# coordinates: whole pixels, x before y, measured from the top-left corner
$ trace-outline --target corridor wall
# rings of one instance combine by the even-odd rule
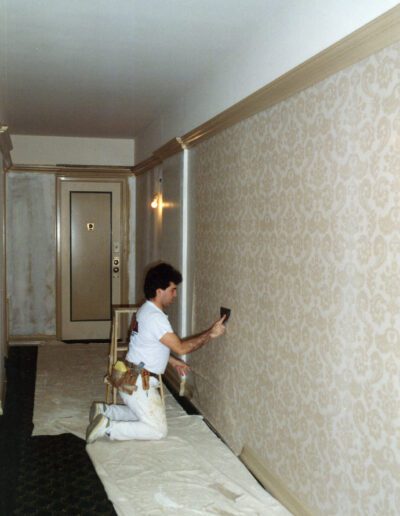
[[[150,265],[161,260],[171,264],[179,270],[183,268],[182,251],[183,232],[182,225],[182,195],[183,161],[182,153],[167,159],[159,166],[148,172],[137,177],[136,202],[137,232],[136,242],[137,272],[136,281],[137,287],[136,291],[138,303],[143,299],[143,285],[145,273]],[[182,296],[179,296],[178,302],[170,307],[168,313],[173,328],[180,334],[182,325]],[[157,208],[151,208],[151,203],[157,193],[160,201]]]
[[[201,143],[191,151],[195,199],[196,230],[194,248],[195,299],[194,330],[203,329],[221,303],[233,309],[226,336],[191,355],[196,384],[194,402],[237,454],[245,446],[251,449],[268,470],[315,515],[336,514],[343,516],[371,514],[395,515],[400,505],[400,481],[398,476],[400,411],[400,241],[398,235],[400,190],[400,95],[400,46],[394,45],[277,105],[246,120]]]
[[[56,176],[51,173],[29,172],[16,172],[8,171],[6,175],[7,179],[7,295],[9,302],[9,333],[12,338],[27,340],[37,340],[54,337],[56,333],[56,261],[57,257],[56,234]],[[136,190],[136,178],[130,178],[128,184],[131,206],[130,219],[127,225],[130,248],[128,256],[128,265],[131,276],[128,293],[130,302],[135,303],[135,257],[134,253],[135,241],[135,220],[134,215]]]
[[[160,169],[157,168],[141,175],[136,178],[136,240],[135,244],[136,250],[136,302],[140,303],[144,300],[143,285],[145,272],[148,265],[159,259],[159,243],[160,221],[160,212],[151,208],[151,203],[156,192],[158,192],[159,186]]]
[[[56,335],[56,236],[55,232],[56,224],[55,178],[54,174],[38,173],[17,173],[7,172],[7,292],[9,299],[9,334],[15,336]]]
[[[0,414],[2,413],[4,406],[4,400],[6,380],[4,363],[7,352],[7,333],[6,329],[7,321],[6,316],[7,318],[5,299],[6,284],[5,267],[5,208],[5,175],[2,156],[0,151]]]

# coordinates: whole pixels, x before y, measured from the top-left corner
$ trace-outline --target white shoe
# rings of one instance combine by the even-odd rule
[[[106,432],[110,425],[110,420],[105,416],[99,413],[95,418],[89,425],[86,432],[86,441],[89,445],[100,438],[105,436]]]
[[[107,409],[107,405],[105,403],[99,402],[93,402],[90,409],[89,416],[89,422],[91,423],[96,417],[96,416],[100,414],[105,415]]]

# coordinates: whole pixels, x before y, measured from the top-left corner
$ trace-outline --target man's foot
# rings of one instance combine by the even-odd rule
[[[110,420],[105,416],[99,413],[89,425],[86,432],[86,439],[87,445],[106,435],[106,432],[110,425]]]
[[[100,402],[93,402],[90,409],[89,418],[89,422],[91,423],[96,417],[96,416],[100,414],[105,415],[106,410],[108,406],[104,403]]]

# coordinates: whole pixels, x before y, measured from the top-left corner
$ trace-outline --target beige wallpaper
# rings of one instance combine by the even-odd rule
[[[233,309],[227,335],[191,356],[196,375],[195,401],[237,453],[246,443],[268,467],[314,514],[348,516],[400,514],[400,78],[400,45],[395,45],[280,104],[229,129],[198,146],[194,152],[196,192],[195,288],[196,299],[195,322],[199,330],[216,314],[221,303]]]

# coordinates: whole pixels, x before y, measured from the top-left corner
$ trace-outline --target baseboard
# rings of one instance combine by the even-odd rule
[[[56,341],[57,339],[56,335],[48,335],[39,334],[35,335],[17,335],[19,336],[11,335],[9,336],[8,341],[9,346],[30,345],[35,345],[51,341]]]
[[[295,516],[313,516],[311,511],[285,486],[282,481],[272,474],[266,465],[258,458],[257,454],[248,447],[244,446],[239,457],[244,464],[265,489]],[[168,366],[166,371],[164,377],[169,389],[178,396],[182,390],[182,384],[179,377],[174,370],[174,369]],[[193,393],[190,383],[184,382],[184,396],[189,404],[193,406],[193,409],[199,412],[197,408],[191,401]],[[204,418],[205,422],[217,436],[223,439],[212,425]]]
[[[248,447],[244,446],[239,457],[249,470],[270,494],[273,496],[295,516],[313,516],[310,510],[285,486],[283,482],[274,475],[263,462],[261,462],[257,454]]]

